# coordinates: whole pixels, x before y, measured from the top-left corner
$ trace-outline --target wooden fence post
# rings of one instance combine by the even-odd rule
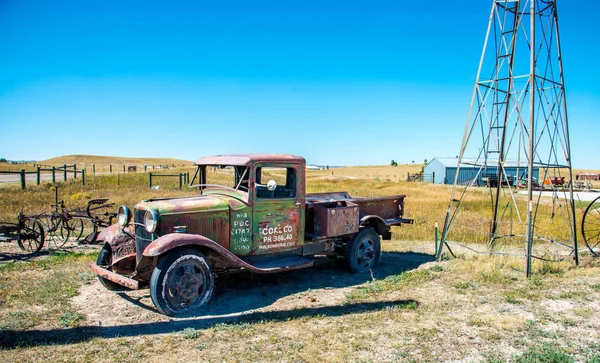
[[[149,187],[152,188],[152,173],[149,173]]]
[[[118,183],[118,186],[120,186],[120,173],[117,173],[118,179],[117,177],[118,181],[117,179]]]
[[[37,184],[39,187],[40,183],[40,169],[41,169],[38,165],[37,170]]]
[[[92,164],[92,176],[95,177],[95,164]]]
[[[432,183],[435,184],[435,172],[432,172]]]
[[[68,165],[64,164],[63,169],[64,181],[67,181],[67,166]]]
[[[112,165],[109,165],[109,171],[112,175]]]
[[[21,182],[21,188],[24,190],[26,187],[26,182],[25,178],[26,176],[24,168],[23,170],[22,168],[20,172]]]
[[[179,176],[179,189],[182,190],[182,185],[183,173],[180,173]]]
[[[82,185],[85,186],[85,169],[82,169],[81,172]]]
[[[77,174],[77,169],[76,164],[73,164],[73,176],[76,180]]]
[[[52,183],[55,184],[56,182],[55,172],[55,168],[56,167],[52,166]]]

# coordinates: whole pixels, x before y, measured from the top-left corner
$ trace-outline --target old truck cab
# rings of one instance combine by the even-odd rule
[[[159,311],[170,316],[196,311],[209,301],[214,291],[215,275],[232,269],[245,269],[258,273],[269,273],[312,266],[316,255],[345,256],[351,272],[367,271],[378,263],[380,252],[380,234],[385,239],[391,239],[390,226],[413,222],[403,218],[404,196],[377,198],[352,198],[346,192],[324,193],[307,197],[305,183],[305,159],[291,155],[247,154],[204,157],[199,160],[190,187],[198,190],[198,194],[192,197],[144,200],[136,205],[132,211],[124,205],[119,208],[118,223],[102,231],[98,238],[104,243],[96,264],[89,264],[102,284],[110,290],[124,288],[135,289],[149,285],[153,302]]]

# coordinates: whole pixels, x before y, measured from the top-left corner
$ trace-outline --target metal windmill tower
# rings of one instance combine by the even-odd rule
[[[457,170],[443,230],[439,258],[446,247],[451,254],[450,245],[456,244],[481,253],[526,256],[526,276],[531,274],[532,258],[555,260],[573,256],[577,264],[576,227],[572,184],[560,184],[572,180],[570,144],[556,0],[493,0],[489,23],[457,165]],[[483,242],[486,246],[485,251],[480,247]]]

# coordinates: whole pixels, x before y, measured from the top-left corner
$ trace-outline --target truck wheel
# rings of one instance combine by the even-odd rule
[[[347,243],[347,247],[345,253],[347,267],[350,272],[355,273],[364,272],[370,270],[376,266],[380,258],[381,252],[380,239],[378,234],[372,228],[364,228]]]
[[[150,291],[152,300],[157,309],[165,315],[172,316],[196,311],[209,302],[214,292],[214,275],[212,270],[203,254],[195,250],[180,250],[166,255],[161,258],[153,272],[150,282]]]
[[[96,265],[106,268],[112,264],[112,252],[109,245],[105,245],[100,251],[97,260]],[[114,291],[120,291],[127,290],[129,289],[114,282],[104,278],[98,275],[97,277],[99,281],[107,290]]]

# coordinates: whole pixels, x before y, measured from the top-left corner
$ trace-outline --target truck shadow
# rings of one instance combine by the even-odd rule
[[[376,269],[365,273],[353,274],[346,272],[344,259],[331,260],[325,257],[316,259],[314,268],[310,268],[272,274],[254,274],[247,271],[242,271],[223,274],[215,280],[216,288],[212,300],[202,311],[203,316],[235,315],[266,307],[271,305],[280,299],[304,292],[319,290],[331,290],[332,294],[339,289],[356,286],[375,279],[384,279],[389,276],[412,270],[425,263],[435,261],[435,257],[424,253],[406,252],[389,252],[383,254],[380,263]],[[149,299],[149,292],[144,296],[134,298],[126,292],[118,292],[120,297],[144,309],[158,313]],[[184,318],[195,317],[193,315],[179,317]]]
[[[11,348],[26,345],[72,344],[89,340],[97,337],[112,338],[180,332],[187,328],[202,329],[211,327],[217,324],[239,324],[270,321],[284,321],[303,317],[320,316],[340,316],[353,313],[373,311],[391,308],[418,308],[418,301],[410,299],[361,303],[346,301],[342,302],[345,291],[338,290],[359,285],[373,279],[381,279],[415,269],[421,265],[435,260],[434,256],[416,252],[389,252],[383,254],[380,264],[374,271],[358,274],[351,274],[346,271],[343,259],[331,260],[324,258],[317,259],[314,268],[292,271],[268,275],[260,275],[243,272],[225,274],[217,279],[215,295],[212,300],[200,315],[179,317],[171,320],[114,326],[87,326],[61,329],[21,331],[13,330],[0,330],[0,347]],[[319,290],[319,299],[336,293],[337,298],[329,302],[304,300],[300,303],[282,304],[277,300],[297,294],[305,293],[310,294]],[[117,295],[142,309],[157,313],[149,298],[149,292],[142,297],[134,297],[126,292],[121,292]]]
[[[210,315],[217,315],[234,314],[265,307],[284,297],[313,290],[334,290],[355,286],[376,279],[381,279],[417,268],[421,265],[435,260],[434,256],[421,253],[409,252],[395,253],[384,253],[379,265],[373,271],[357,274],[351,274],[346,271],[344,259],[331,260],[325,257],[316,259],[314,268],[303,269],[274,274],[252,274],[246,271],[224,275],[217,280],[215,294],[211,302],[203,313]]]
[[[96,326],[88,326],[59,329],[19,331],[7,330],[0,330],[0,347],[4,349],[16,348],[26,346],[37,346],[74,344],[100,337],[104,338],[129,337],[183,332],[186,329],[206,329],[218,324],[224,324],[236,328],[244,328],[246,324],[285,321],[306,317],[340,316],[360,312],[366,312],[387,309],[409,309],[413,310],[420,305],[417,301],[409,299],[378,302],[347,304],[334,306],[318,307],[267,312],[255,312],[234,318],[230,317],[217,317],[188,319],[175,321],[166,321],[106,327]]]

